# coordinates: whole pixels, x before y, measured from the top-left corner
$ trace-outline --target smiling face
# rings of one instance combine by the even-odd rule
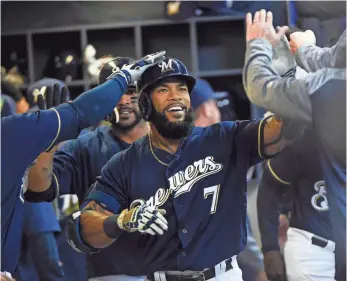
[[[138,103],[138,94],[136,91],[135,87],[129,87],[126,92],[122,97],[116,107],[118,111],[119,115],[119,123],[114,122],[117,121],[113,117],[111,122],[113,127],[117,128],[123,131],[127,131],[135,127],[142,119],[141,112]]]
[[[163,137],[171,139],[177,139],[185,137],[189,135],[193,127],[193,115],[190,102],[190,97],[188,87],[186,83],[183,79],[173,77],[169,77],[162,80],[151,87],[150,94],[153,107],[153,110],[151,122],[156,127],[158,131]]]

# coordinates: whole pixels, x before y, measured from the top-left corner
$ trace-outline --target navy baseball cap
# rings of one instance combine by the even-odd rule
[[[197,79],[194,88],[192,89],[190,97],[191,101],[191,105],[194,110],[196,109],[202,104],[208,101],[209,100],[214,99],[214,91],[210,84],[205,80],[201,79]]]
[[[143,92],[147,92],[147,90],[157,83],[169,77],[177,78],[185,80],[187,84],[189,91],[189,93],[194,86],[196,81],[194,77],[190,76],[186,67],[180,60],[166,56],[165,60],[164,60],[152,66],[145,70],[137,84],[138,91],[141,97]]]

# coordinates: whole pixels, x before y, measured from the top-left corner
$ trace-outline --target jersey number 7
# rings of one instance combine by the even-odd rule
[[[213,186],[209,186],[211,187],[204,188],[204,199],[205,199],[210,195],[212,194],[212,203],[210,212],[211,214],[215,213],[217,208],[218,200],[220,185],[215,185]]]

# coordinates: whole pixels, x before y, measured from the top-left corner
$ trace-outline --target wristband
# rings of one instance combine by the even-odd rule
[[[123,230],[119,225],[118,221],[120,216],[118,215],[114,215],[107,217],[104,221],[103,226],[104,234],[105,232],[106,236],[112,239],[117,239],[123,232]]]

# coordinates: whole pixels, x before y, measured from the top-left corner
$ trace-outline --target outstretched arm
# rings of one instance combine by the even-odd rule
[[[346,67],[346,29],[340,37],[338,42],[332,47],[321,48],[315,45],[315,42],[313,42],[314,36],[313,32],[309,30],[305,32],[295,32],[290,35],[290,43],[291,49],[295,56],[296,61],[300,67],[304,69],[308,72],[314,72],[320,69],[325,68],[342,68]]]
[[[297,79],[293,77],[281,77],[272,65],[273,45],[276,45],[283,35],[275,32],[272,23],[272,13],[263,11],[263,18],[258,16],[258,20],[253,22],[251,15],[247,15],[247,47],[245,65],[244,69],[243,82],[247,95],[251,102],[272,112],[276,115],[286,120],[290,120],[299,124],[311,124],[312,120],[311,95],[312,96],[323,91],[334,89],[336,81],[345,81],[345,71],[338,69],[334,69],[328,68],[319,70],[314,73],[310,73],[305,77],[301,79]]]

